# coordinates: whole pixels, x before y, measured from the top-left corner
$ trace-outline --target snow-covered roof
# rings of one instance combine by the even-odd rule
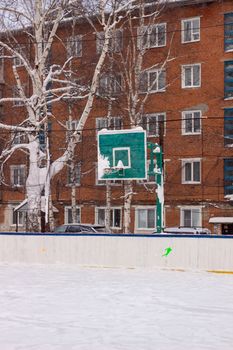
[[[213,217],[209,219],[209,223],[220,223],[222,224],[227,223],[225,224],[229,223],[233,223],[233,217]]]
[[[168,0],[168,3],[173,4],[177,4],[178,6],[185,5],[194,5],[203,3],[214,2],[218,0]]]
[[[113,130],[111,130],[104,128],[99,131],[98,134],[120,134],[137,133],[145,133],[145,131],[142,127],[138,126],[134,127],[136,128],[129,129]]]
[[[26,199],[22,201],[19,205],[14,208],[14,211],[27,211],[28,209],[28,203],[27,205],[28,200]],[[45,196],[42,196],[41,199],[41,211],[45,212]],[[57,208],[53,206],[53,212],[58,212],[58,209]]]

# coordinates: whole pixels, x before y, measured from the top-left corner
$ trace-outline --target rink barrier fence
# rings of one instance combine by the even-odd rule
[[[65,234],[44,233],[0,232],[0,263],[53,264],[58,263],[89,267],[93,267],[154,268],[160,268],[180,270],[199,270],[223,273],[233,273],[233,236],[197,235],[175,235],[121,234]],[[168,247],[173,248],[168,256],[163,256]]]

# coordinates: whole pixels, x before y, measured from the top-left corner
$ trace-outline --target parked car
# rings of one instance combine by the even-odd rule
[[[200,227],[187,227],[179,226],[177,227],[168,227],[164,229],[164,233],[169,234],[204,234],[211,234],[211,232],[209,229]]]
[[[54,233],[87,233],[85,234],[92,233],[105,233],[106,231],[106,230],[105,226],[100,225],[86,224],[72,223],[74,224],[64,224],[58,227],[54,230]]]

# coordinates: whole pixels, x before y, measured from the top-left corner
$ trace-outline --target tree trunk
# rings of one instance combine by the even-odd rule
[[[110,219],[111,209],[111,186],[110,181],[106,181],[106,216],[105,220],[106,224],[106,230],[107,232],[111,232],[111,224]]]
[[[55,228],[54,215],[53,208],[52,197],[50,193],[49,198],[49,226],[50,232],[53,232]]]
[[[28,203],[27,201],[28,207],[28,218],[27,216],[28,221],[27,225],[29,233],[30,232],[41,232],[41,198],[39,194],[35,194],[37,195],[32,195],[28,196]]]
[[[72,222],[75,223],[77,222],[77,217],[76,200],[76,188],[75,184],[72,184],[71,193],[71,204],[72,218]]]
[[[133,193],[133,186],[132,181],[125,181],[124,186],[124,225],[123,232],[127,234],[128,233],[130,233],[131,213],[131,205]]]

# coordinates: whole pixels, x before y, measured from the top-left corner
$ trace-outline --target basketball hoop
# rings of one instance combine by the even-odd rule
[[[124,174],[124,165],[122,161],[120,159],[117,164],[117,166],[115,166],[109,167],[104,169],[104,173],[105,175],[118,174],[119,176],[123,176]]]
[[[116,166],[117,167],[114,167],[104,168],[104,175],[108,175],[117,174],[120,176],[123,176],[124,174],[124,168]]]

